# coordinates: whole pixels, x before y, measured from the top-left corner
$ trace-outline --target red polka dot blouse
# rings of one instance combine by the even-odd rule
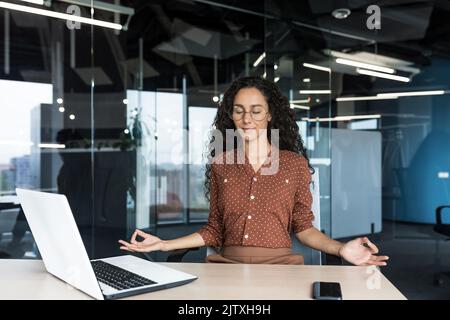
[[[268,158],[256,173],[246,157],[241,163],[227,163],[225,159],[227,153],[217,156],[223,158],[223,163],[212,162],[211,168],[210,212],[207,224],[198,231],[207,246],[221,247],[232,246],[251,246],[273,248],[288,248],[292,246],[290,232],[298,233],[312,227],[313,215],[311,210],[312,200],[310,189],[311,174],[306,160],[303,156],[287,150],[278,150],[278,157]],[[278,165],[275,174],[262,174],[263,168],[274,167],[272,163]],[[234,153],[234,160],[236,160],[237,151],[228,151]]]

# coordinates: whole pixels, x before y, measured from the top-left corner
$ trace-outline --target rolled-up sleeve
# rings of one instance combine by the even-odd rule
[[[314,215],[312,211],[312,195],[310,190],[311,174],[306,160],[303,158],[300,167],[300,180],[295,195],[293,212],[292,213],[292,229],[294,233],[298,233],[313,227],[312,223],[314,219]]]
[[[211,173],[210,188],[210,209],[208,221],[206,225],[198,231],[204,241],[206,246],[221,247],[223,244],[223,231],[224,227],[223,222],[223,216],[219,209],[218,200],[218,184],[216,174],[214,169],[215,165],[212,165]]]

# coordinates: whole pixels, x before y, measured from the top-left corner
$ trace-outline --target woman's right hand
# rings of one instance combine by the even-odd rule
[[[166,251],[166,246],[164,241],[157,237],[139,230],[136,230],[133,234],[131,238],[129,243],[123,240],[117,241],[121,244],[120,249],[127,251],[134,252],[143,252],[162,251]],[[141,241],[137,241],[136,238],[138,235],[144,239]]]

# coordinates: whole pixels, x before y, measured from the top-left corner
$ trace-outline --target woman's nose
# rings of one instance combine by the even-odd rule
[[[245,114],[244,112],[244,116],[243,119],[244,123],[248,123],[252,122],[251,112],[250,114],[250,112],[246,112]]]

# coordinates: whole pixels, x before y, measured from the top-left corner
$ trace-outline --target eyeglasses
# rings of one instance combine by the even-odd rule
[[[243,119],[246,113],[250,113],[252,119],[256,121],[260,121],[264,120],[267,114],[268,114],[263,107],[255,106],[257,107],[252,107],[252,111],[246,112],[244,108],[238,106],[234,106],[232,111],[229,114],[230,118],[236,121]]]

